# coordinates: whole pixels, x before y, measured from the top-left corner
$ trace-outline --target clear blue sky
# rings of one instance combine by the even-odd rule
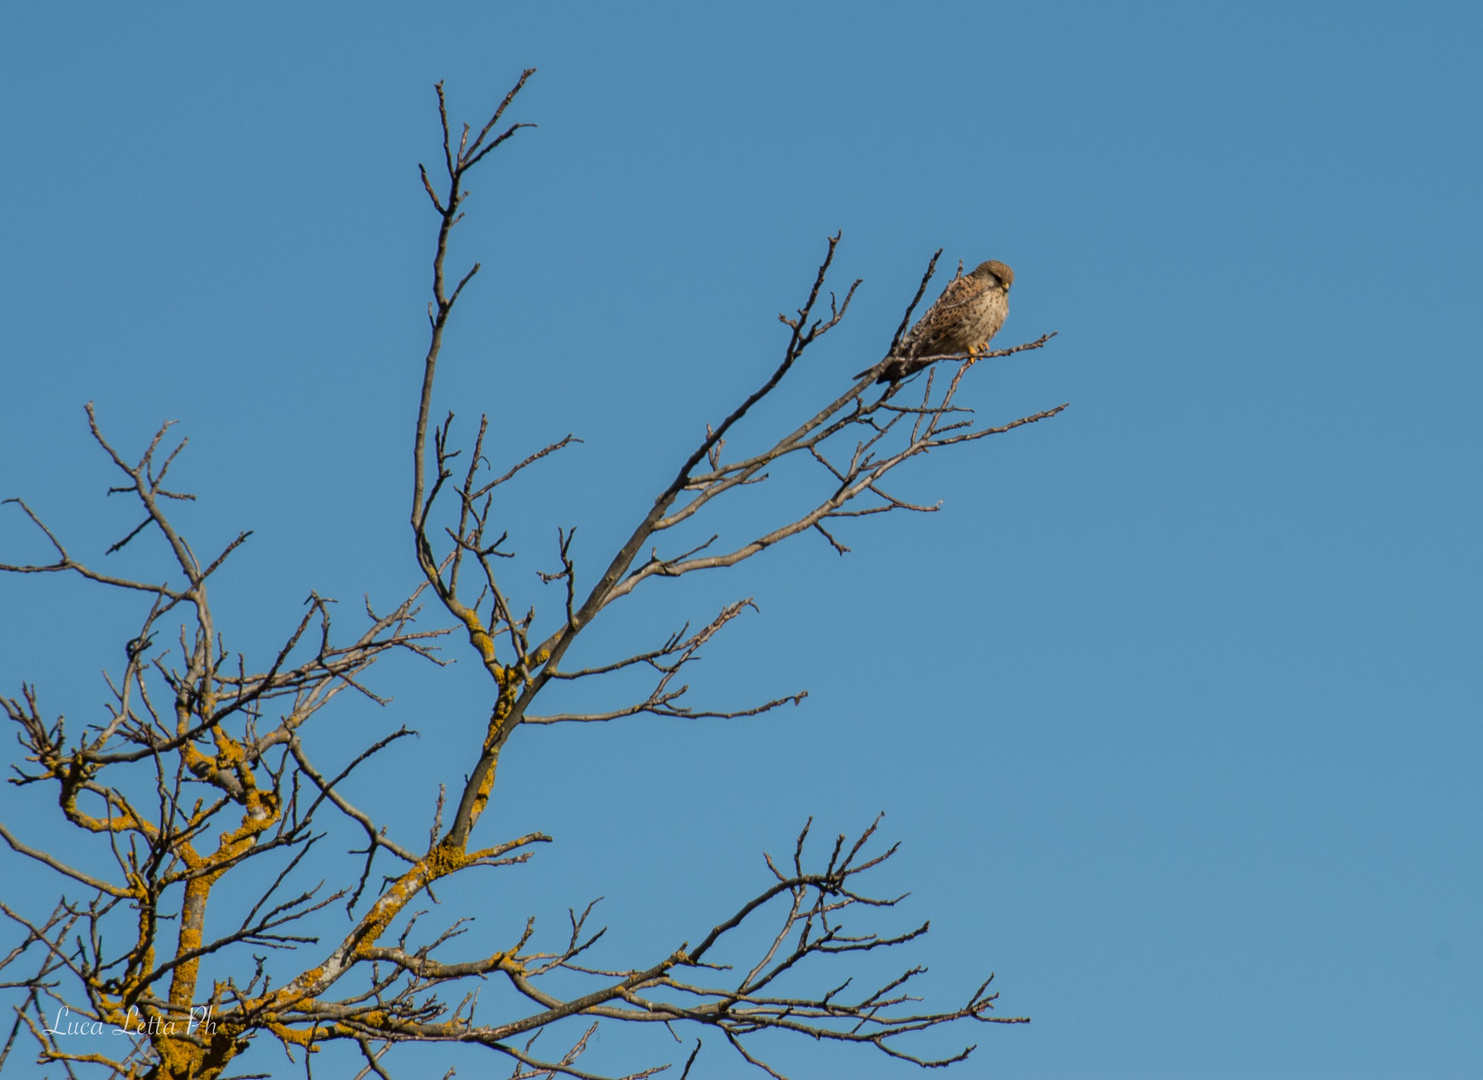
[[[547,828],[559,841],[527,867],[444,900],[478,907],[477,947],[495,947],[532,912],[555,931],[567,907],[604,894],[613,965],[635,962],[711,924],[811,814],[829,834],[887,813],[884,831],[906,845],[882,886],[914,889],[902,918],[934,920],[922,949],[939,1002],[996,970],[1003,1011],[1034,1016],[1029,1028],[986,1028],[962,1076],[1015,1078],[1460,1077],[1483,1073],[1483,871],[1480,697],[1480,109],[1483,10],[1472,4],[1073,4],[421,5],[8,5],[0,15],[0,365],[0,495],[24,495],[89,557],[135,524],[85,433],[83,402],[131,449],[168,417],[192,438],[180,481],[202,497],[183,515],[204,548],[256,529],[216,595],[231,644],[265,655],[309,593],[393,600],[413,581],[404,498],[434,222],[415,170],[438,153],[432,83],[445,78],[456,117],[478,120],[526,65],[540,68],[512,117],[536,122],[478,176],[453,260],[485,263],[450,332],[439,405],[495,418],[494,457],[508,461],[572,430],[585,440],[511,495],[508,521],[517,547],[548,569],[556,526],[576,524],[589,567],[629,527],[701,432],[770,372],[784,342],[774,314],[798,304],[829,232],[844,229],[838,277],[865,279],[850,318],[799,374],[800,398],[823,395],[879,356],[928,256],[1006,260],[1018,274],[1004,343],[1060,331],[1049,350],[974,372],[970,402],[995,419],[1070,400],[1063,417],[915,468],[902,488],[942,514],[862,523],[844,559],[808,536],[730,573],[660,591],[609,636],[705,616],[721,601],[754,595],[762,609],[709,651],[695,692],[723,705],[809,688],[807,704],[750,722],[519,732],[487,828]],[[57,579],[0,582],[0,692],[35,680],[49,712],[96,719],[135,607]],[[397,697],[385,711],[354,702],[323,716],[326,759],[407,722],[424,736],[356,790],[372,806],[414,790],[408,843],[423,835],[447,757],[477,738],[487,709],[478,671],[389,665],[376,684]],[[797,1075],[913,1076],[863,1053],[822,1065],[805,1046]],[[55,803],[6,787],[0,816],[40,838]],[[9,511],[0,520],[2,555],[43,555]],[[5,894],[29,892],[41,878],[0,851]],[[736,1060],[708,1046],[702,1077],[745,1076]],[[636,1064],[613,1031],[607,1064]],[[280,1056],[242,1062],[291,1075]],[[466,1054],[460,1076],[491,1067]]]

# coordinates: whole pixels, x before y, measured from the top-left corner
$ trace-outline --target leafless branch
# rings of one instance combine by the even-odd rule
[[[354,1043],[368,1076],[390,1077],[385,1058],[393,1043],[454,1042],[481,1045],[512,1063],[512,1080],[559,1077],[603,1080],[584,1063],[600,1021],[714,1029],[744,1060],[778,1078],[784,1074],[757,1053],[757,1032],[789,1032],[822,1042],[864,1045],[927,1068],[963,1060],[973,1049],[956,1040],[933,1057],[931,1033],[969,1022],[1024,1023],[994,1014],[991,979],[945,1008],[919,1004],[916,963],[870,981],[850,962],[920,942],[926,922],[888,926],[904,896],[867,892],[861,876],[884,867],[897,849],[878,850],[877,821],[852,840],[841,835],[816,858],[807,827],[754,893],[688,938],[636,960],[574,908],[554,944],[537,946],[535,918],[494,952],[470,955],[467,918],[424,932],[419,898],[473,868],[511,873],[552,837],[536,831],[479,847],[473,833],[490,801],[504,744],[521,725],[604,722],[643,714],[678,719],[750,717],[805,698],[804,691],[726,710],[692,702],[687,674],[724,627],[755,606],[750,598],[731,603],[694,631],[690,621],[661,641],[590,659],[572,651],[598,616],[648,581],[736,566],[793,536],[816,532],[842,557],[857,540],[853,521],[899,511],[934,513],[940,504],[909,492],[902,464],[1052,417],[1067,405],[984,423],[959,395],[974,365],[1043,348],[1053,335],[984,354],[924,358],[925,377],[876,388],[869,374],[769,431],[773,409],[759,409],[847,315],[860,281],[829,291],[841,235],[830,236],[798,308],[779,316],[781,352],[756,373],[755,389],[712,423],[617,546],[589,566],[572,527],[557,528],[557,567],[537,574],[561,594],[542,611],[523,594],[535,585],[513,549],[522,533],[508,481],[578,440],[570,434],[530,454],[500,448],[499,412],[483,415],[470,443],[456,444],[453,413],[431,424],[436,371],[451,313],[481,267],[445,272],[451,234],[463,215],[471,170],[528,124],[504,119],[533,72],[527,69],[479,127],[452,124],[442,83],[435,87],[446,181],[418,168],[438,222],[417,416],[409,523],[418,584],[405,599],[346,633],[333,599],[312,592],[269,649],[240,648],[219,625],[208,587],[252,533],[242,529],[207,562],[170,515],[196,495],[164,486],[186,443],[162,424],[137,458],[114,446],[89,403],[89,434],[110,460],[135,526],[104,549],[152,559],[161,584],[100,573],[79,559],[28,503],[10,498],[50,550],[50,562],[0,562],[0,574],[69,573],[140,598],[139,613],[106,676],[105,714],[71,733],[29,681],[0,705],[22,748],[11,783],[55,798],[56,813],[96,849],[91,861],[35,846],[36,825],[0,831],[10,851],[62,875],[69,890],[44,919],[0,903],[21,938],[0,961],[19,1000],[0,1063],[29,1035],[42,1065],[164,1080],[215,1080],[258,1039],[309,1065],[326,1042]],[[457,758],[441,758],[436,808],[425,851],[389,838],[408,824],[396,805],[427,807],[430,790],[355,804],[344,790],[353,771],[413,733],[405,727],[380,736],[359,720],[338,772],[315,766],[307,726],[348,689],[350,702],[385,704],[374,665],[398,653],[447,664],[436,640],[450,630],[417,628],[424,593],[436,614],[461,629],[486,679],[487,719],[428,718],[468,737]],[[57,1010],[129,1031],[122,1058],[81,1052],[49,1026]],[[759,498],[742,531],[711,505],[775,475],[807,499],[783,511],[779,499]],[[359,879],[329,885],[321,842],[346,835]],[[567,710],[542,695],[552,682],[606,693],[585,711]],[[578,1017],[583,1029],[564,1053],[535,1053],[536,1036]],[[935,253],[886,352],[896,351],[936,269]],[[242,899],[231,920],[221,922],[225,891]],[[697,1038],[679,1077],[688,1080],[702,1044]],[[497,1003],[479,1002],[488,982],[500,987]],[[655,1064],[625,1075],[638,1080],[669,1067]],[[633,674],[652,681],[617,695]],[[490,458],[517,463],[497,474]],[[347,923],[328,910],[342,899]]]

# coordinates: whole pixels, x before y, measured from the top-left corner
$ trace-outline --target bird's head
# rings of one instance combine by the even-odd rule
[[[1013,284],[1014,274],[1011,268],[1005,264],[996,260],[989,260],[977,266],[970,276],[997,279],[1001,287],[1007,292]]]

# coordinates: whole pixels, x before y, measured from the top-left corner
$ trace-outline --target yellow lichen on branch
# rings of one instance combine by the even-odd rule
[[[241,788],[240,800],[244,812],[237,828],[220,834],[216,851],[204,857],[198,855],[187,842],[175,845],[189,872],[181,907],[179,934],[175,956],[179,963],[172,978],[169,999],[173,1005],[189,1007],[194,997],[201,957],[193,955],[202,946],[207,902],[212,888],[229,867],[237,862],[279,818],[280,800],[275,793],[261,791],[250,768],[242,767],[243,755],[239,744],[223,735],[218,741],[219,751],[215,764],[222,773],[232,766]],[[209,761],[197,752],[198,759]]]
[[[445,840],[433,848],[391,884],[345,939],[328,961],[305,972],[278,990],[264,995],[247,1005],[246,1010],[255,1013],[279,1013],[299,1006],[322,993],[357,962],[371,957],[377,942],[409,902],[426,886],[467,866],[471,858],[460,848]]]
[[[450,611],[465,625],[470,642],[479,654],[485,667],[497,683],[503,683],[507,676],[506,668],[497,661],[495,643],[476,612],[453,598],[449,597],[444,599]]]

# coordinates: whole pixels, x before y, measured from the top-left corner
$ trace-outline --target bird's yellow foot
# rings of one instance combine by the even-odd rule
[[[981,344],[971,345],[968,350],[968,361],[970,367],[985,355],[988,350],[986,342]]]

